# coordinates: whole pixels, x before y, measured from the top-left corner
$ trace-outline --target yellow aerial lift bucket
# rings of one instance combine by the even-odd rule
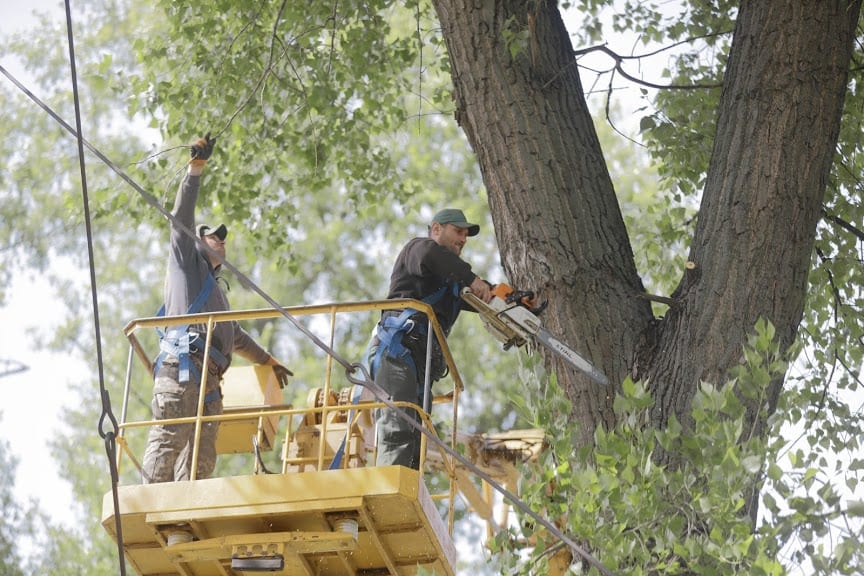
[[[238,366],[230,368],[223,377],[223,415],[197,418],[221,420],[216,450],[221,454],[240,454],[275,448],[280,424],[288,424],[282,443],[282,470],[267,474],[255,459],[248,474],[168,483],[118,486],[116,510],[113,491],[105,495],[101,521],[107,532],[122,543],[125,558],[140,575],[226,576],[260,572],[290,575],[414,575],[422,567],[430,573],[452,576],[457,556],[451,537],[455,484],[445,496],[448,512],[440,511],[420,472],[399,466],[374,467],[373,410],[384,406],[368,394],[355,396],[352,384],[335,390],[328,361],[323,388],[311,390],[305,409],[282,403],[282,392],[270,366]],[[137,334],[140,329],[166,325],[276,317],[280,311],[260,310],[192,315],[175,318],[153,318],[134,321],[125,330],[131,344],[129,375],[135,352],[150,374],[153,368]],[[394,306],[394,300],[361,304],[336,304],[288,309],[292,315],[328,313],[334,325],[340,312],[376,311]],[[156,421],[128,422],[120,423],[118,470],[126,459],[139,466],[126,437],[135,430],[145,430]],[[457,398],[462,384],[444,340],[440,338],[455,386],[453,391],[437,399],[452,404],[455,430]],[[430,419],[421,410],[421,421],[434,433]],[[402,305],[422,309],[426,304],[406,300]],[[344,451],[338,467],[331,469],[335,454]],[[126,396],[131,393],[127,375]]]

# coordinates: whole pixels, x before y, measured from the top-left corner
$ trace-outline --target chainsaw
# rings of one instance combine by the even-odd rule
[[[479,314],[487,330],[498,340],[502,342],[505,350],[532,342],[542,345],[600,385],[608,386],[608,378],[591,363],[543,328],[538,316],[546,307],[549,302],[538,303],[533,291],[516,290],[504,283],[499,283],[492,288],[493,297],[488,304],[476,296],[467,288],[463,289],[461,295]]]

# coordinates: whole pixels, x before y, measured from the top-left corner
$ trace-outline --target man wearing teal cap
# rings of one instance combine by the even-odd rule
[[[429,226],[429,236],[414,238],[404,246],[397,258],[391,276],[388,299],[410,298],[426,302],[431,306],[445,335],[449,333],[461,310],[474,310],[461,299],[461,290],[466,287],[487,303],[491,298],[491,288],[488,282],[476,275],[460,256],[467,239],[479,233],[479,224],[469,223],[460,209],[447,208],[437,212]],[[389,395],[392,402],[411,402],[423,407],[427,346],[428,322],[424,314],[409,310],[384,310],[376,329],[370,365],[375,383]],[[378,451],[376,465],[401,465],[419,470],[420,450],[420,433],[395,411],[383,408],[378,414]],[[446,376],[446,366],[437,342],[433,339],[432,360],[429,379],[434,382]],[[419,416],[414,410],[405,410],[406,414],[419,423]]]

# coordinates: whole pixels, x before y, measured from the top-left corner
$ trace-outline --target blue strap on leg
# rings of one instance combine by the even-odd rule
[[[330,464],[329,469],[334,470],[340,468],[342,459],[344,455],[346,445],[351,433],[351,425],[354,415],[354,409],[348,411],[347,420],[348,427],[344,436]],[[351,405],[357,405],[362,394],[363,387],[358,385],[355,388],[351,401]]]
[[[154,376],[164,360],[165,356],[169,355],[177,357],[179,362],[178,371],[178,379],[181,383],[189,381],[190,369],[191,363],[189,355],[190,337],[185,324],[180,326],[174,327],[161,334],[159,345],[160,347],[160,353],[154,366]]]

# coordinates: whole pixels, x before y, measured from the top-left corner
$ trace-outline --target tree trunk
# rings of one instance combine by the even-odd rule
[[[460,0],[436,0],[435,4],[447,43],[455,88],[456,116],[480,161],[502,259],[509,281],[519,288],[540,289],[550,304],[542,319],[546,327],[601,368],[613,383],[619,383],[628,373],[641,333],[653,322],[650,304],[637,296],[644,291],[634,261],[624,223],[580,83],[569,37],[556,7],[542,1],[538,13],[525,13],[526,2],[467,2]],[[582,444],[590,442],[596,424],[612,422],[611,402],[617,384],[604,389],[547,355],[573,404],[573,417],[580,426]],[[502,35],[511,16],[531,31],[529,47],[513,59]]]
[[[741,357],[742,346],[759,316],[774,323],[783,350],[793,342],[802,314],[816,226],[837,139],[851,51],[862,0],[750,0],[741,4],[723,89],[713,154],[690,256],[696,268],[684,274],[676,294],[678,301],[660,322],[654,319],[635,265],[629,240],[581,86],[567,31],[553,2],[434,0],[451,59],[457,118],[479,159],[503,262],[510,282],[519,287],[542,287],[550,302],[543,324],[590,359],[616,384],[629,374],[648,380],[656,400],[655,423],[662,427],[671,413],[684,422],[693,394],[701,379],[721,384]],[[581,443],[588,443],[596,425],[612,422],[611,399],[618,384],[607,390],[556,363],[554,367],[573,405],[573,418],[581,425]],[[527,45],[513,57],[505,41],[506,30],[529,32]],[[773,412],[783,381],[773,383],[762,416]],[[750,424],[759,426],[758,406],[753,405]]]
[[[729,369],[741,360],[742,347],[756,320],[761,317],[774,324],[782,351],[794,342],[803,311],[817,223],[837,140],[860,1],[749,0],[741,4],[722,92],[712,157],[689,258],[696,266],[691,278],[685,278],[678,290],[680,305],[672,308],[662,323],[656,357],[648,373],[658,390],[655,420],[662,425],[672,412],[681,417],[699,381],[725,382]],[[780,379],[772,383],[765,398],[750,404],[749,424],[760,432],[765,417],[773,413],[784,382]]]

